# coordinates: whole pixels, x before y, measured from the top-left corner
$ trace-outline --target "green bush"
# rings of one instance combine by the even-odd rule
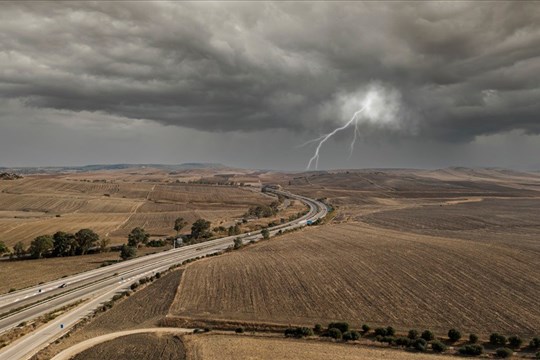
[[[480,345],[476,344],[470,344],[459,348],[458,352],[463,355],[479,356],[480,355],[484,352],[484,348]]]
[[[416,339],[413,343],[413,346],[416,350],[421,351],[425,351],[427,348],[427,342],[425,339],[421,338],[418,338],[420,339]]]
[[[412,341],[410,338],[404,337],[400,337],[395,340],[396,345],[404,347],[409,347],[412,345]]]
[[[385,328],[376,328],[375,331],[375,335],[378,336],[386,336],[387,334],[387,329]]]
[[[343,334],[343,340],[346,341],[352,341],[360,339],[360,334],[356,331],[348,331],[344,333]]]
[[[438,340],[436,340],[432,342],[432,347],[433,351],[439,353],[444,352],[447,348],[447,346],[445,344]]]
[[[235,333],[244,333],[245,329],[243,327],[239,327],[235,329]]]
[[[311,336],[313,335],[313,331],[309,328],[305,327],[297,327],[295,328],[287,328],[285,331],[285,336],[288,337],[293,337],[300,338],[304,337]]]
[[[365,324],[363,324],[362,327],[362,329],[364,333],[368,333],[371,329],[369,325]]]
[[[397,344],[396,343],[396,338],[392,336],[384,336],[383,338],[382,336],[381,342],[390,344],[391,345]]]
[[[319,334],[323,333],[322,332],[322,325],[320,324],[315,324],[314,328],[313,329],[314,333]]]
[[[540,346],[540,338],[538,337],[534,337],[529,343],[529,347],[533,348],[534,349],[538,349]]]
[[[522,344],[523,341],[522,340],[519,336],[515,335],[513,335],[508,338],[509,345],[514,348],[519,348]]]
[[[414,340],[418,338],[419,336],[419,334],[417,330],[412,329],[410,330],[409,330],[408,334],[408,338],[412,340]]]
[[[328,328],[329,330],[333,328],[339,329],[341,332],[342,333],[349,331],[349,324],[346,322],[333,322],[328,325]]]
[[[432,341],[435,337],[433,332],[429,330],[422,331],[421,338],[427,341]]]
[[[342,339],[343,336],[341,330],[337,328],[330,328],[328,331],[328,336],[334,339],[338,339],[338,340]]]
[[[507,358],[512,356],[514,351],[508,348],[504,347],[502,348],[500,348],[496,349],[495,354],[496,352],[497,357],[502,358]]]
[[[505,345],[507,341],[506,337],[497,333],[492,333],[490,336],[490,341],[489,339],[490,344],[495,345],[500,345],[504,346]]]
[[[477,335],[473,333],[472,332],[469,336],[469,342],[473,344],[477,343],[479,339]]]
[[[448,332],[448,339],[449,337],[450,341],[455,342],[461,339],[461,334],[458,330],[454,329],[450,329]]]
[[[395,330],[392,326],[388,326],[386,329],[386,332],[387,336],[394,336],[395,334]]]

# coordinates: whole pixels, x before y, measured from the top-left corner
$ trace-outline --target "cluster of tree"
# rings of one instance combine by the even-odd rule
[[[22,258],[29,254],[31,258],[36,259],[46,257],[60,257],[80,255],[85,255],[91,250],[98,250],[102,251],[106,250],[110,240],[106,238],[100,239],[99,235],[90,229],[82,229],[75,233],[76,234],[60,231],[57,232],[53,235],[42,235],[37,237],[31,242],[29,247],[26,249],[23,243],[19,242],[14,245],[12,255],[18,258]],[[7,246],[5,251],[7,252]]]
[[[303,337],[311,336],[314,334],[313,333],[312,329],[305,327],[297,327],[293,328],[287,328],[285,331],[285,336],[288,337],[302,338]]]
[[[268,205],[259,205],[252,207],[250,207],[248,211],[244,216],[246,217],[253,216],[259,218],[270,217],[275,215],[278,213],[279,209],[280,202],[279,201],[275,201]]]
[[[203,238],[207,239],[211,237],[212,233],[210,232],[211,222],[201,218],[197,220],[192,224],[190,237],[193,239],[197,240]]]
[[[237,224],[236,223],[233,227],[232,224],[228,229],[227,234],[228,232],[228,236],[232,236],[241,234],[241,229],[239,225]]]

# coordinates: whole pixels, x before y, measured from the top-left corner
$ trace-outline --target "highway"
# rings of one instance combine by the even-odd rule
[[[258,231],[234,236],[229,236],[150,255],[89,271],[0,296],[0,333],[10,330],[22,322],[29,322],[46,313],[81,300],[85,302],[0,350],[0,359],[27,359],[63,335],[81,319],[105,302],[109,301],[115,294],[128,289],[130,285],[140,279],[165,270],[186,260],[208,255],[222,251],[232,246],[235,238],[241,238],[244,243],[261,240],[262,236]],[[327,214],[327,207],[323,203],[306,197],[272,189],[271,192],[288,198],[300,200],[310,208],[307,214],[295,220],[269,228],[271,237],[281,231],[292,230],[305,226],[308,222],[324,218]]]

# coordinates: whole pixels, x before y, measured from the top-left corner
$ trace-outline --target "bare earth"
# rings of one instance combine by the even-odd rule
[[[531,176],[524,187],[522,176],[503,182],[495,175],[490,182],[474,181],[448,181],[406,173],[361,172],[352,174],[316,174],[291,181],[293,190],[314,197],[327,197],[331,203],[339,206],[332,224],[303,230],[242,251],[191,265],[186,271],[171,311],[172,316],[190,319],[212,319],[307,325],[345,319],[358,328],[363,322],[384,326],[392,325],[402,330],[431,328],[442,336],[452,327],[482,334],[498,331],[506,334],[537,335],[540,331],[540,311],[537,304],[540,291],[540,237],[540,217],[535,216],[540,208],[539,192],[532,190],[540,178]]]
[[[184,336],[189,360],[208,360],[212,359],[233,360],[239,359],[262,360],[294,360],[301,359],[324,360],[330,359],[355,360],[384,360],[388,359],[403,360],[446,360],[455,359],[455,357],[447,356],[410,353],[398,350],[369,348],[345,344],[300,340],[227,335],[200,335],[196,336]]]
[[[182,217],[188,222],[187,231],[194,220],[204,218],[211,221],[213,226],[227,226],[232,224],[245,213],[250,206],[270,203],[272,199],[262,194],[239,187],[177,183],[187,179],[156,170],[157,174],[153,174],[147,178],[140,173],[134,174],[122,172],[88,173],[64,175],[31,176],[17,180],[0,182],[0,239],[10,247],[20,240],[27,244],[37,236],[62,231],[75,232],[82,228],[90,228],[100,235],[109,237],[113,243],[122,243],[126,241],[127,235],[135,226],[144,227],[152,236],[159,237],[174,235],[173,225],[176,217]]]
[[[99,344],[74,356],[72,360],[100,360],[104,359],[127,360],[137,359],[154,360],[182,360],[186,359],[184,347],[181,337],[177,335],[156,333],[158,334],[137,334],[125,336]]]

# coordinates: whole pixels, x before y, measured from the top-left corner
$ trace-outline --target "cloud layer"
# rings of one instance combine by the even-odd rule
[[[532,134],[540,133],[540,7],[533,3],[394,3],[385,5],[370,3],[194,3],[138,2],[58,3],[25,2],[2,4],[0,15],[0,97],[17,100],[31,107],[102,113],[130,119],[144,119],[211,132],[275,129],[322,132],[341,122],[342,114],[327,111],[339,97],[350,97],[374,80],[400,93],[404,116],[413,117],[417,124],[416,135],[448,141],[468,141],[480,136],[519,129]]]

